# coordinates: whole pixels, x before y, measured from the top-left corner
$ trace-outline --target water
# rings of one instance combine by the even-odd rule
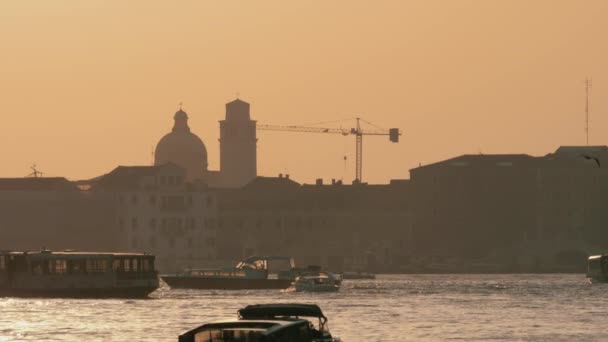
[[[608,314],[608,285],[589,285],[582,274],[560,275],[384,275],[375,280],[345,280],[340,293],[282,293],[276,290],[236,291],[170,290],[166,286],[152,294],[153,299],[141,300],[28,299],[0,298],[0,341],[176,341],[179,333],[209,321],[236,318],[236,310],[248,304],[283,302],[318,303],[329,319],[329,326],[333,334],[345,341],[413,341],[456,340],[472,341],[505,340],[555,341],[608,340],[607,318]]]

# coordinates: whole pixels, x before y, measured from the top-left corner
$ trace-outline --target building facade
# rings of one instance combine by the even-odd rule
[[[120,166],[109,173],[97,179],[91,190],[95,193],[113,196],[116,205],[115,224],[117,228],[118,242],[117,248],[124,251],[148,252],[157,256],[157,266],[161,271],[168,272],[180,271],[187,267],[202,267],[216,258],[217,204],[215,195],[201,182],[187,182],[186,170],[174,164],[166,164],[158,166],[136,166],[130,167]]]
[[[387,271],[397,271],[410,255],[411,243],[408,204],[408,186],[407,181],[384,185],[344,185],[338,182],[324,186],[321,181],[314,185],[302,185],[284,176],[279,177],[258,177],[242,189],[223,190],[218,193],[220,200],[220,226],[218,234],[218,258],[225,260],[233,260],[256,254],[293,256],[299,266],[318,265],[333,271],[356,270]]]
[[[553,153],[539,157],[524,155],[465,155],[410,170],[412,190],[412,227],[416,250],[415,255],[439,259],[468,260],[493,260],[514,271],[522,267],[541,267],[558,270],[581,264],[587,254],[600,251],[608,246],[608,236],[604,227],[607,217],[603,207],[608,199],[608,170],[600,166],[605,160],[608,164],[608,149],[604,146],[591,147],[561,147]]]

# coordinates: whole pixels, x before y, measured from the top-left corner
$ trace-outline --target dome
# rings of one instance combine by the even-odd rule
[[[202,140],[196,135],[190,132],[187,113],[181,109],[175,113],[174,118],[175,123],[172,131],[161,138],[156,147],[155,154],[155,165],[162,165],[170,162],[178,165],[186,169],[186,176],[188,180],[202,179],[207,171],[208,164],[207,159],[207,150]]]

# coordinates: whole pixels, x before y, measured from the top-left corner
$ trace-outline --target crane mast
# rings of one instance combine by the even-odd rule
[[[376,129],[372,130],[368,129],[362,129],[360,123],[361,118],[356,118],[356,127],[351,129],[337,128],[309,127],[292,125],[288,126],[274,125],[257,125],[257,130],[294,132],[313,133],[317,133],[340,134],[344,136],[351,135],[355,135],[356,141],[356,153],[355,182],[362,182],[363,160],[363,135],[380,135],[389,136],[389,140],[394,143],[398,142],[401,134],[398,128],[392,128],[387,130],[383,129]]]

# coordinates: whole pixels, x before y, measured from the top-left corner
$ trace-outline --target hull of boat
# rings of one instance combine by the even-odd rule
[[[318,286],[301,286],[297,284],[295,286],[295,291],[298,292],[338,292],[340,288],[339,286],[329,286],[331,285],[325,286],[322,285]]]
[[[177,276],[160,276],[171,288],[215,289],[235,290],[258,289],[284,289],[290,286],[292,281],[288,279],[258,279],[236,278],[213,278],[199,277]]]
[[[146,286],[144,287],[114,288],[83,288],[79,289],[69,288],[40,288],[34,289],[0,288],[0,297],[28,297],[61,298],[145,298],[158,288]]]

